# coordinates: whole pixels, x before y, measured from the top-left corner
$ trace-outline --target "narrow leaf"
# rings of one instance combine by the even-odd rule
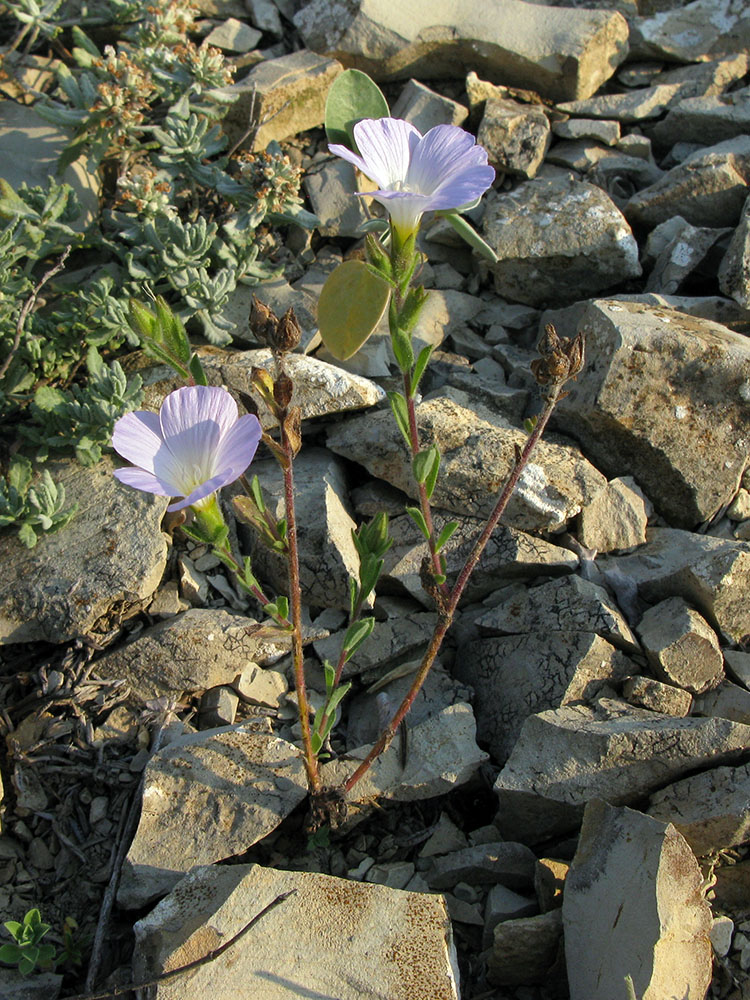
[[[459,526],[459,522],[455,521],[449,521],[443,528],[439,534],[436,541],[436,551],[439,552],[452,536]]]
[[[481,255],[492,263],[497,263],[499,259],[497,255],[492,249],[463,217],[454,212],[445,212],[443,215],[461,237],[467,243]]]
[[[438,475],[440,463],[440,453],[436,445],[432,445],[430,450],[433,454],[433,462],[427,475],[425,482],[425,487],[428,499],[432,497],[435,487]]]
[[[346,655],[348,661],[351,657],[362,644],[372,633],[375,623],[375,619],[371,617],[367,617],[351,624],[347,630],[344,640],[343,645]]]
[[[429,541],[430,535],[426,522],[422,513],[418,508],[412,507],[406,507],[406,512],[412,519],[418,527],[425,538]]]
[[[420,382],[435,346],[432,344],[427,344],[420,352],[417,358],[411,377],[411,390],[410,395],[412,399],[416,396]]]
[[[408,447],[411,447],[409,431],[409,423],[407,405],[406,400],[402,394],[396,391],[388,391],[387,394],[396,423]]]

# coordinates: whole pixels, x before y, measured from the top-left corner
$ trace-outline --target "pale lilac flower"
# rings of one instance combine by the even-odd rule
[[[354,126],[353,133],[360,156],[342,145],[330,144],[329,150],[353,164],[379,186],[379,190],[367,193],[385,206],[398,233],[403,240],[418,228],[422,214],[427,211],[456,209],[475,201],[490,187],[496,173],[488,163],[487,153],[468,132],[452,125],[439,125],[429,130],[424,136],[412,125],[400,118],[363,119]]]
[[[219,387],[191,386],[178,389],[166,396],[158,414],[148,411],[131,412],[118,419],[113,432],[112,447],[123,457],[137,466],[117,469],[114,474],[120,481],[137,489],[164,496],[185,498],[167,507],[171,512],[193,505],[199,506],[217,490],[239,478],[252,460],[261,436],[261,427],[257,417],[250,415],[238,416],[237,405],[227,390]]]

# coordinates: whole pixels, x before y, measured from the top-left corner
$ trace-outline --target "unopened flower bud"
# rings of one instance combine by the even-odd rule
[[[274,380],[273,390],[274,398],[280,408],[285,409],[289,404],[293,394],[294,384],[291,378],[287,374],[283,373]]]
[[[278,320],[272,310],[257,298],[254,294],[252,300],[252,307],[249,322],[252,331],[261,343],[271,346],[276,330]]]

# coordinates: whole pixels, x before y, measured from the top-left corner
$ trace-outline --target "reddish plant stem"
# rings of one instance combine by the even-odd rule
[[[420,509],[424,518],[429,534],[428,543],[433,572],[438,577],[442,575],[442,568],[440,558],[436,548],[435,534],[430,503],[424,483],[418,483]],[[419,434],[417,425],[414,398],[411,391],[411,373],[404,373],[403,377],[408,416],[412,459],[420,452]],[[449,591],[446,583],[439,585],[439,589],[444,596],[448,597]]]
[[[287,528],[289,582],[293,629],[292,634],[293,665],[302,737],[304,760],[311,794],[319,793],[321,789],[321,782],[317,759],[313,750],[311,738],[309,704],[307,696],[304,669],[302,638],[302,614],[298,548],[294,499],[293,462],[294,452],[285,430],[283,421],[280,421],[282,445],[286,455],[286,460],[283,464],[284,490]]]
[[[409,711],[431,668],[444,638],[452,623],[455,612],[467,583],[504,511],[521,476],[549,420],[562,388],[560,383],[549,390],[544,409],[517,460],[506,482],[495,506],[483,529],[477,538],[461,570],[445,604],[438,608],[438,621],[412,685],[392,719],[368,755],[342,786],[347,793],[368,770],[376,758],[388,748],[401,723]]]

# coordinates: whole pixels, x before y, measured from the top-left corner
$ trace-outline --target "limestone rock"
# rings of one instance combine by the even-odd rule
[[[556,977],[551,970],[558,964],[558,954],[561,946],[563,929],[561,911],[557,909],[544,914],[502,921],[495,927],[491,953],[489,957],[487,975],[488,981],[499,986],[518,986],[540,983],[548,984]],[[557,976],[563,978],[558,965]]]
[[[230,684],[246,663],[267,663],[279,658],[290,649],[290,639],[281,637],[277,641],[254,636],[255,619],[218,609],[192,609],[168,619],[140,633],[133,641],[105,654],[97,660],[97,672],[102,678],[125,679],[135,697],[143,701],[168,694],[176,696],[224,684]]]
[[[632,671],[632,664],[626,656],[596,634],[580,631],[549,631],[541,629],[528,635],[517,635],[476,640],[461,648],[455,668],[458,677],[474,687],[478,736],[489,748],[495,760],[502,763],[508,759],[525,722],[533,713],[592,698],[609,682],[619,681]]]
[[[577,575],[570,575],[523,590],[476,618],[476,623],[485,634],[534,634],[545,637],[551,633],[568,631],[573,632],[596,633],[613,645],[627,652],[639,652],[638,641],[618,607],[603,588]]]
[[[490,0],[486,4],[457,6],[449,0],[419,0],[406,8],[381,0],[357,0],[345,8],[325,0],[312,0],[293,19],[307,47],[329,54],[348,66],[355,66],[378,79],[464,77],[467,65],[486,76],[514,87],[530,87],[551,100],[577,99],[594,93],[626,55],[628,31],[624,18],[617,12],[547,7],[515,0]]]
[[[234,18],[229,18],[221,24],[212,29],[205,40],[207,44],[232,53],[245,53],[255,48],[262,36],[261,32],[254,29],[249,25]]]
[[[745,309],[750,308],[750,197],[745,202],[742,214],[720,266],[718,276],[721,290],[740,304]],[[747,106],[750,108],[750,99]],[[747,89],[750,96],[750,88]],[[747,130],[750,131],[750,123]]]
[[[55,177],[59,158],[74,136],[72,131],[41,120],[21,104],[5,99],[0,107],[0,176],[16,190],[24,182],[30,187],[39,186],[48,187],[50,176]],[[99,214],[99,201],[101,183],[94,164],[82,156],[66,167],[58,181],[66,183],[72,187],[82,209],[78,219],[70,223],[72,229],[83,232]]]
[[[483,553],[478,571],[471,577],[464,593],[466,601],[477,601],[511,580],[531,578],[543,574],[549,576],[573,572],[579,563],[577,557],[569,550],[500,523],[493,533]],[[405,588],[409,594],[431,609],[435,605],[423,589],[420,574],[423,559],[428,555],[428,545],[409,515],[391,518],[389,529],[395,544],[386,555],[383,580],[393,581]],[[436,531],[440,532],[449,520],[459,520],[459,527],[441,551],[446,560],[446,574],[449,585],[453,585],[484,522],[477,518],[444,515],[436,512],[433,519]]]
[[[704,998],[711,980],[712,962],[710,938],[711,910],[703,895],[701,870],[682,836],[675,829],[631,809],[615,808],[599,800],[588,804],[577,852],[568,874],[562,912],[565,937],[565,949],[571,1000],[611,1000],[614,983],[621,983],[626,975],[632,976],[636,995],[644,1000],[662,1000],[669,996]]]
[[[482,945],[484,949],[491,947],[494,937],[494,931],[497,925],[502,921],[512,920],[535,915],[538,911],[537,901],[532,897],[521,895],[503,885],[498,884],[491,887],[486,899],[484,926]]]
[[[663,83],[645,88],[639,88],[630,92],[598,95],[582,100],[566,102],[558,105],[560,110],[573,115],[587,115],[595,118],[612,119],[625,123],[635,123],[660,116],[674,102],[684,93],[684,86],[679,83]]]
[[[476,725],[471,707],[465,703],[456,703],[427,718],[409,731],[406,767],[402,764],[399,740],[394,740],[386,751],[378,757],[370,768],[356,784],[349,796],[349,805],[381,798],[397,801],[416,801],[441,795],[468,781],[489,756],[476,745]],[[366,745],[321,767],[321,775],[325,785],[337,785],[347,779],[370,751],[373,745]]]
[[[665,784],[699,768],[728,763],[737,756],[750,737],[750,727],[722,719],[676,718],[638,709],[613,699],[601,699],[595,707],[567,706],[530,716],[525,722],[520,737],[494,786],[500,806],[496,823],[506,838],[531,843],[574,828],[580,821],[585,803],[596,796],[617,805],[631,803]]]
[[[679,213],[694,226],[715,227],[734,226],[738,221],[750,182],[750,136],[742,135],[706,148],[700,148],[670,170],[659,180],[635,194],[625,208],[625,216],[634,224],[650,228]]]
[[[555,136],[568,140],[587,139],[595,140],[609,146],[615,145],[621,138],[620,122],[613,120],[601,120],[572,117],[563,121],[552,123],[552,131]]]
[[[664,146],[671,146],[678,142],[693,142],[705,145],[713,145],[746,133],[750,130],[750,88],[745,88],[716,96],[686,97],[673,104],[665,118],[656,124],[653,133],[654,139]]]
[[[346,679],[362,674],[380,676],[396,663],[413,658],[425,648],[434,629],[437,619],[434,612],[415,612],[410,608],[405,608],[405,613],[382,621],[376,621],[372,635],[355,653],[345,666],[342,676]],[[340,632],[314,642],[314,650],[321,660],[327,659],[334,663],[338,658],[344,633]]]
[[[578,522],[578,538],[583,546],[603,553],[633,549],[646,541],[646,532],[650,503],[632,477],[619,477],[609,481],[604,489],[582,509]]]
[[[113,476],[113,461],[107,456],[94,467],[85,469],[74,460],[46,463],[54,481],[63,485],[66,492],[66,509],[78,504],[77,514],[62,531],[41,536],[34,550],[26,549],[14,536],[6,534],[1,541],[3,568],[0,584],[0,643],[22,643],[38,641],[61,643],[92,632],[109,630],[109,615],[116,615],[118,622],[147,606],[162,577],[167,562],[167,539],[159,527],[169,500],[122,485]]]
[[[473,402],[463,393],[445,388],[442,395],[422,402],[416,409],[423,447],[433,440],[442,452],[441,469],[432,503],[434,507],[480,517],[488,516],[495,504],[497,491],[509,473],[514,457],[514,443],[524,444],[525,434],[498,415]],[[561,526],[581,508],[604,484],[603,476],[570,447],[547,438],[536,451],[506,512],[505,522],[522,530],[547,529]],[[381,412],[343,422],[329,432],[327,443],[330,449],[365,466],[370,473],[415,496],[411,467],[401,436],[389,412]]]
[[[125,908],[137,908],[170,891],[192,866],[212,863],[243,852],[272,831],[308,794],[303,760],[297,747],[269,733],[258,731],[257,720],[246,724],[206,731],[176,740],[149,760],[144,776],[143,804],[139,824],[125,861],[117,901]]]
[[[285,369],[294,384],[290,405],[300,407],[302,420],[316,418],[344,411],[362,409],[375,405],[385,398],[385,393],[377,384],[313,357],[292,353],[285,358]],[[274,372],[271,350],[261,349],[234,354],[220,367],[222,378],[227,388],[251,394],[251,375],[253,366]],[[276,422],[265,405],[259,400],[258,405],[260,422],[265,430],[275,428]]]
[[[359,561],[350,532],[357,526],[350,515],[345,472],[342,463],[323,449],[309,448],[299,452],[294,464],[295,500],[300,558],[300,577],[304,602],[321,607],[349,607],[348,577],[357,576]],[[286,593],[288,588],[288,571],[286,557],[267,548],[252,525],[242,524],[239,534],[249,542],[254,572],[269,582],[278,593]],[[284,517],[283,475],[276,461],[271,459],[253,462],[252,471],[259,479],[267,507],[276,519]]]
[[[682,779],[653,794],[649,799],[648,814],[665,823],[672,823],[685,838],[697,857],[747,843],[750,838],[750,764],[736,767],[719,767]]]
[[[744,724],[750,724],[750,693],[746,688],[725,680],[716,687],[695,699],[694,712],[702,715],[722,718],[740,722]]]
[[[743,0],[694,0],[675,9],[662,10],[649,17],[638,19],[634,42],[638,51],[651,57],[674,59],[685,62],[693,61],[697,52],[705,56],[733,53],[746,53],[750,44],[750,24]]]
[[[529,890],[532,885],[536,859],[532,851],[525,845],[506,842],[498,842],[469,847],[436,858],[427,874],[428,885],[434,889],[454,888],[458,882],[467,882],[472,885],[499,883],[511,889]]]
[[[715,514],[737,491],[746,459],[746,441],[750,431],[750,409],[741,397],[741,386],[750,379],[750,341],[722,326],[677,313],[614,300],[598,300],[586,305],[578,322],[586,337],[586,367],[559,406],[556,419],[580,440],[585,452],[606,472],[616,476],[625,466],[662,514],[678,527],[691,527]]]
[[[637,245],[626,220],[606,193],[594,185],[564,178],[556,180],[533,179],[503,195],[487,196],[483,235],[500,259],[490,266],[497,292],[503,297],[536,306],[576,300],[641,274]]]
[[[3,968],[0,972],[0,988],[2,992],[3,1000],[57,1000],[61,991],[64,975],[51,972],[42,972],[37,968],[32,976],[23,976],[17,969]]]
[[[339,63],[303,49],[274,59],[267,59],[255,66],[241,80],[225,89],[227,94],[237,98],[221,123],[231,145],[247,133],[253,111],[253,120],[264,122],[254,135],[252,150],[264,150],[270,141],[283,139],[319,125],[324,121],[326,96],[331,84],[342,68]]]
[[[649,663],[657,676],[666,682],[682,687],[694,694],[699,694],[716,686],[723,677],[723,658],[716,635],[703,618],[680,597],[666,599],[645,612],[637,629]]]
[[[432,128],[440,124],[447,124],[461,126],[468,116],[468,108],[432,90],[413,78],[403,88],[391,111],[392,117],[404,119],[414,125],[423,135]]]
[[[449,915],[440,896],[409,892],[307,872],[279,871],[254,865],[200,867],[189,874],[162,903],[135,925],[136,944],[133,962],[133,977],[140,982],[191,961],[235,935],[252,918],[281,895],[292,893],[263,917],[238,946],[184,976],[159,983],[154,989],[154,1000],[203,1000],[207,997],[251,996],[295,1000],[301,995],[359,1000],[374,988],[393,999],[428,995],[435,1000],[459,1000],[458,974]]]
[[[649,529],[647,543],[632,554],[611,559],[603,556],[598,562],[600,569],[615,568],[637,587],[640,596],[652,603],[674,596],[680,596],[697,608],[715,629],[733,643],[739,642],[750,630],[750,611],[747,600],[747,593],[750,586],[750,544],[667,528]]]
[[[362,198],[354,196],[356,192],[374,190],[376,186],[361,174],[356,173],[352,164],[337,158],[323,163],[305,177],[303,184],[315,214],[320,221],[318,229],[322,236],[354,236],[360,234],[361,227],[371,218]]]
[[[726,649],[724,653],[725,669],[731,678],[741,684],[746,688],[750,688],[750,653],[737,650],[732,650]]]
[[[524,105],[514,100],[487,100],[477,136],[477,142],[487,150],[490,163],[498,170],[527,179],[534,177],[544,158],[551,141],[549,121],[545,113],[534,106]]]
[[[622,695],[624,699],[633,705],[666,715],[684,717],[690,714],[693,700],[689,692],[681,688],[666,684],[649,677],[635,675],[628,678],[623,685]]]
[[[645,287],[645,291],[669,294],[677,294],[688,280],[707,266],[704,262],[717,242],[727,236],[732,230],[694,227],[677,217],[680,223],[671,239],[667,240],[654,262]],[[659,227],[651,233],[653,237]]]

